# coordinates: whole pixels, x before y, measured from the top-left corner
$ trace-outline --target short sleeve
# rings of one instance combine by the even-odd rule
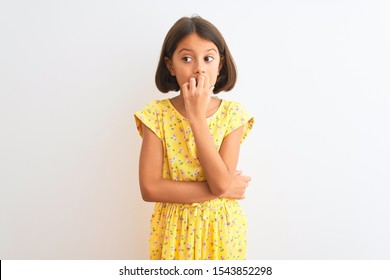
[[[228,107],[227,114],[228,116],[227,121],[228,121],[227,125],[227,129],[225,133],[225,137],[232,132],[238,128],[244,125],[244,128],[241,140],[241,144],[243,142],[248,135],[252,128],[254,123],[254,118],[248,113],[246,111],[242,105],[240,103],[236,102],[231,102],[230,106]]]
[[[162,138],[161,129],[161,115],[159,103],[158,101],[153,101],[149,103],[148,103],[144,108],[134,114],[137,129],[141,137],[143,137],[142,124],[143,123],[144,124],[160,139]]]

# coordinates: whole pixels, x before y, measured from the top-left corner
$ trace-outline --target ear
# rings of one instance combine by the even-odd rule
[[[164,61],[166,66],[168,70],[171,74],[173,76],[175,76],[175,72],[174,70],[172,61],[168,57],[164,57]]]

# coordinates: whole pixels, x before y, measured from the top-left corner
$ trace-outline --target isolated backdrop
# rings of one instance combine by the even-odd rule
[[[142,201],[138,185],[138,158],[141,141],[135,127],[133,114],[151,100],[174,96],[160,94],[154,86],[154,74],[162,43],[167,31],[178,18],[198,14],[214,23],[224,35],[238,66],[239,80],[233,92],[221,94],[221,98],[239,101],[255,118],[254,129],[242,146],[239,168],[253,177],[245,199],[241,202],[248,216],[248,259],[390,259],[390,133],[389,129],[390,111],[390,6],[388,1],[319,0],[315,1],[204,1],[119,1],[87,0],[55,1],[0,1],[0,259],[147,259],[148,225],[153,205]]]

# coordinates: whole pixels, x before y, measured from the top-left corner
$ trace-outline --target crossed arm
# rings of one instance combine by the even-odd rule
[[[163,150],[162,143],[158,137],[148,128],[143,123],[143,141],[141,151],[139,167],[139,173],[141,192],[143,199],[147,201],[179,203],[191,203],[204,201],[214,199],[219,197],[239,199],[244,198],[245,190],[251,177],[241,175],[241,173],[235,171],[238,160],[241,137],[243,132],[243,126],[241,126],[227,135],[223,140],[219,153],[216,149],[207,122],[207,111],[211,98],[209,94],[210,88],[209,78],[200,74],[197,85],[194,77],[180,87],[187,116],[191,126],[198,152],[198,157],[206,178],[207,182],[185,182],[163,179],[162,177],[163,159]]]
[[[162,178],[163,158],[163,148],[161,140],[145,125],[142,125],[143,137],[139,163],[139,176],[141,192],[143,199],[150,202],[191,203],[200,202],[213,199],[220,197],[240,199],[244,198],[245,190],[251,177],[241,175],[240,173],[235,171],[237,164],[241,137],[243,130],[242,126],[225,137],[222,143],[219,153],[215,148],[209,130],[199,123],[199,127],[194,129],[194,135],[198,135],[203,137],[194,136],[198,149],[199,157],[202,167],[205,171],[207,181],[199,182],[176,181]]]

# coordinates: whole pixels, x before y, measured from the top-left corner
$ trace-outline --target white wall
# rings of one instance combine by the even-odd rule
[[[147,259],[148,224],[153,205],[142,201],[138,188],[137,167],[141,140],[134,125],[133,113],[153,99],[166,98],[154,87],[154,74],[162,42],[167,31],[178,18],[196,13],[214,23],[223,33],[235,58],[239,71],[239,81],[233,92],[221,94],[223,98],[240,101],[256,118],[254,129],[243,145],[239,167],[254,178],[242,204],[248,214],[249,230],[248,259],[390,259],[390,171],[390,134],[389,129],[390,109],[390,7],[387,1],[324,0],[320,1],[172,1],[43,1],[0,1],[0,8],[0,140],[0,259]]]

